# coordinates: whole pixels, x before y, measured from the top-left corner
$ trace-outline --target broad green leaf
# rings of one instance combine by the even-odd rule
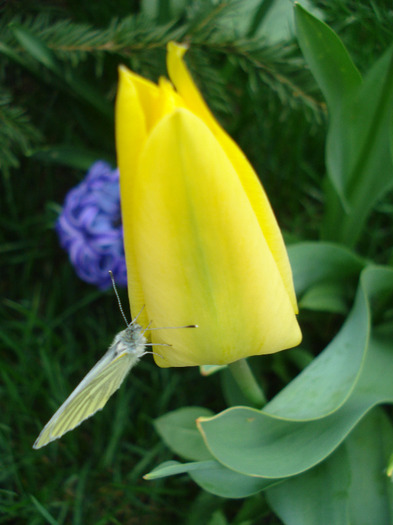
[[[391,145],[393,106],[393,47],[389,48],[366,75],[363,82],[341,41],[333,31],[296,4],[295,12],[298,40],[307,62],[327,102],[330,119],[326,150],[326,163],[329,178],[336,191],[336,196],[331,187],[327,193],[324,232],[325,238],[339,241],[349,246],[354,246],[362,231],[365,222],[376,201],[393,187],[393,167]]]
[[[297,37],[303,54],[327,102],[330,113],[340,107],[344,99],[349,97],[361,85],[361,76],[341,41],[333,31],[323,22],[314,17],[296,2],[294,9]]]
[[[319,283],[311,287],[303,296],[299,302],[299,308],[326,312],[346,314],[348,310],[347,297],[347,287],[342,283],[333,283],[329,281]]]
[[[369,310],[367,292],[364,285],[364,272],[354,305],[343,326],[337,335],[319,356],[293,380],[265,407],[264,411],[277,417],[288,418],[295,420],[303,420],[321,418],[337,410],[348,398],[355,386],[360,373],[367,352],[371,319]]]
[[[268,1],[254,0],[253,4],[257,7],[247,36],[261,39],[269,45],[275,45],[281,42],[293,39],[295,30],[292,2],[285,0],[270,0]],[[299,3],[319,16],[323,16],[323,12],[315,7],[312,3],[306,0],[300,0]],[[247,12],[251,14],[249,8]],[[242,5],[247,2],[241,2]]]
[[[305,242],[288,246],[288,254],[290,259],[294,280],[297,295],[300,296],[313,286],[328,282],[335,283],[341,283],[346,286],[357,283],[361,270],[365,267],[366,261],[346,248],[340,245],[332,243],[314,242]]]
[[[227,410],[208,420],[199,420],[200,429],[213,456],[226,467],[242,474],[267,479],[279,479],[300,474],[321,462],[334,451],[363,414],[363,412],[354,414],[350,411],[341,410],[333,415],[318,420],[305,422],[279,419],[254,409],[243,407],[236,407]]]
[[[190,476],[202,489],[218,496],[235,499],[248,497],[276,484],[281,480],[269,480],[240,474],[232,470],[226,468],[218,462],[213,462],[208,469],[200,469],[191,471]]]
[[[339,213],[327,215],[331,223],[326,226],[330,228],[330,236],[350,246],[354,245],[362,230],[365,221],[375,202],[385,194],[393,185],[393,166],[391,150],[391,134],[393,111],[393,47],[390,47],[366,75],[363,83],[352,97],[346,100],[341,109],[332,108],[326,151],[326,160],[328,173],[334,185],[347,204],[347,214]]]
[[[285,525],[312,525],[321,524],[348,525],[352,524],[361,525],[355,521],[350,523],[348,515],[348,494],[351,478],[349,462],[345,449],[341,446],[337,451],[321,464],[303,474],[290,479],[285,482],[267,490],[267,499],[273,510]],[[368,514],[369,519],[376,514]]]
[[[175,453],[186,459],[201,461],[211,459],[211,455],[207,449],[201,436],[196,427],[196,421],[198,417],[211,417],[212,411],[202,407],[184,407],[168,413],[154,421],[155,427],[160,436],[169,448]]]
[[[239,1],[226,2],[221,10],[220,17],[216,19],[219,27],[223,29],[226,34],[234,35],[237,40],[246,38],[245,43],[252,39],[252,41],[259,41],[266,45],[272,46],[292,40],[295,32],[294,27],[293,4],[293,0],[243,0]],[[308,9],[322,17],[323,11],[316,8],[313,2],[309,0],[300,0],[300,3]]]
[[[344,444],[348,454],[351,474],[351,482],[348,501],[349,507],[350,523],[358,525],[369,525],[371,515],[381,525],[391,525],[393,521],[393,485],[385,471],[388,458],[393,448],[393,428],[391,422],[381,408],[376,408],[356,427]]]
[[[365,361],[350,397],[337,409],[324,417],[307,421],[293,419],[294,403],[286,414],[282,398],[290,400],[290,394],[283,394],[280,403],[274,401],[268,404],[264,411],[241,407],[231,408],[212,418],[198,420],[198,425],[213,456],[225,466],[245,475],[267,478],[281,478],[295,475],[303,472],[318,464],[334,451],[373,406],[380,403],[393,402],[393,366],[392,351],[393,325],[388,325],[384,332],[374,329],[365,353]],[[386,295],[393,295],[393,270],[375,267],[364,270],[357,301],[351,315],[356,317],[359,303],[362,310],[368,310],[366,303],[378,307],[378,302],[386,300]],[[300,404],[305,398],[309,381],[305,380],[303,398],[298,400]],[[318,395],[318,384],[309,393],[309,398]],[[276,402],[275,412],[279,411],[279,416],[268,413]],[[345,339],[341,348],[342,353],[348,352]],[[318,417],[316,408],[310,403],[314,417]],[[338,398],[342,403],[342,392]],[[302,392],[298,385],[297,391]]]
[[[207,461],[184,463],[183,464],[176,461],[167,461],[160,465],[144,476],[144,479],[151,480],[157,479],[174,475],[188,473],[193,480],[202,488],[206,491],[218,496],[229,498],[243,498],[259,492],[279,482],[279,480],[267,480],[243,475],[228,469],[213,459]]]
[[[384,472],[387,458],[393,446],[393,435],[392,424],[380,408],[375,408],[363,419],[334,454],[318,466],[277,486],[267,490],[266,496],[274,511],[286,525],[312,525],[316,523],[369,525],[371,516],[379,525],[388,525],[392,523],[393,504],[392,500],[393,486]]]

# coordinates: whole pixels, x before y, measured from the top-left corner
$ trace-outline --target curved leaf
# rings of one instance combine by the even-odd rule
[[[208,460],[204,461],[198,462],[181,463],[177,461],[167,461],[159,465],[147,474],[143,476],[144,479],[149,480],[153,480],[162,478],[174,475],[189,473],[195,470],[202,469],[208,469],[213,466],[216,462],[213,460]]]
[[[280,416],[269,414],[270,407],[278,404],[273,400],[264,411],[260,411],[244,407],[231,408],[212,418],[198,420],[198,426],[212,455],[225,466],[246,475],[267,478],[281,478],[296,475],[318,464],[331,454],[374,405],[386,402],[393,403],[393,361],[391,353],[393,329],[393,325],[388,325],[384,332],[375,329],[365,350],[364,363],[361,374],[357,375],[353,391],[344,404],[328,415],[309,421],[293,419],[294,401],[291,405],[292,412],[285,413],[285,404],[282,400],[278,405]],[[362,290],[358,295],[360,303],[364,301],[363,308],[367,310],[365,302],[374,304],[381,296],[393,293],[393,270],[375,267],[364,270],[362,277]],[[308,379],[306,374],[303,397],[299,402],[306,400]],[[310,403],[312,416],[318,416],[316,408]],[[317,395],[319,391],[315,390],[308,395],[312,397]],[[341,349],[344,354],[347,350],[345,344]],[[289,403],[291,397],[287,391],[286,396]],[[342,390],[339,396],[342,403]],[[302,392],[298,384],[297,391]]]
[[[353,308],[340,331],[332,341],[318,357],[293,380],[264,408],[264,412],[281,418],[295,420],[308,420],[322,418],[335,411],[344,403],[355,387],[368,349],[371,318],[366,289],[361,285],[358,290]]]
[[[218,462],[217,462],[208,469],[191,471],[189,476],[203,489],[217,496],[234,499],[248,497],[276,484],[280,480],[269,480],[243,475],[226,468]]]
[[[349,467],[349,461],[345,450],[341,446],[328,460],[305,473],[268,490],[266,495],[269,504],[285,525],[314,525],[318,523],[340,525],[350,525],[348,514],[348,494],[351,478]],[[373,514],[368,514],[368,520]]]
[[[200,461],[211,459],[211,455],[197,429],[196,423],[197,417],[209,417],[213,414],[211,410],[201,407],[184,407],[168,413],[154,421],[155,428],[163,440],[174,453],[191,460]]]
[[[361,271],[366,265],[367,261],[341,245],[327,242],[304,242],[291,245],[288,248],[288,253],[292,269],[296,292],[297,296],[301,295],[315,285],[319,285],[321,282],[344,283],[350,282],[355,284]]]
[[[378,524],[389,525],[393,522],[393,484],[385,472],[387,461],[393,449],[393,425],[382,409],[378,408],[372,411],[354,430],[344,444],[349,459],[351,476],[351,483],[348,497],[350,522],[357,525],[369,525],[371,516],[378,517]]]
[[[278,483],[280,480],[267,480],[243,475],[226,468],[215,460],[211,460],[199,462],[181,463],[174,461],[168,461],[163,463],[144,476],[144,479],[153,480],[173,475],[188,473],[193,480],[203,489],[215,495],[228,498],[244,498],[259,492]]]
[[[354,430],[341,447],[324,462],[301,475],[292,478],[268,490],[266,496],[274,511],[286,525],[313,525],[317,523],[331,523],[337,525],[348,525],[352,523],[358,525],[369,525],[371,515],[382,525],[392,524],[393,494],[393,486],[383,470],[389,454],[393,447],[393,435],[392,424],[382,410],[378,408],[371,411]]]

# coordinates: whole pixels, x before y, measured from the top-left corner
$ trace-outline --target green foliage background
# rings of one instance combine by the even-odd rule
[[[324,153],[327,124],[325,101],[309,72],[291,30],[277,31],[288,24],[282,12],[266,25],[267,15],[280,2],[251,0],[103,1],[13,1],[0,4],[0,233],[1,237],[0,322],[0,523],[59,524],[156,523],[221,524],[223,508],[230,523],[280,523],[261,494],[247,500],[230,501],[201,492],[186,476],[146,482],[141,476],[172,456],[153,428],[153,420],[167,412],[186,405],[201,405],[218,412],[227,406],[217,375],[202,379],[197,369],[161,370],[145,358],[107,408],[77,430],[37,453],[30,448],[43,425],[105,349],[123,324],[112,292],[102,293],[79,281],[58,243],[53,226],[66,192],[84,177],[85,171],[96,159],[107,159],[115,166],[113,112],[118,66],[122,62],[137,72],[154,80],[165,73],[165,45],[170,39],[190,43],[187,64],[218,119],[245,151],[263,182],[288,242],[318,239],[323,208]],[[366,71],[393,41],[391,1],[335,0],[308,3],[340,35],[361,73]],[[299,320],[306,336],[301,350],[250,360],[257,374],[261,376],[269,398],[282,389],[329,341],[342,323],[342,317],[304,310]],[[391,191],[375,208],[357,249],[361,255],[383,264],[392,264],[391,242],[393,198]]]

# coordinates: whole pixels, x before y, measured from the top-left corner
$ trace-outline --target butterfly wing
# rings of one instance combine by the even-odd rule
[[[103,407],[111,396],[120,386],[133,365],[138,361],[138,357],[133,352],[125,351],[118,354],[111,348],[86,376],[78,386],[61,406],[43,429],[32,447],[37,449],[60,437],[80,424],[86,419],[90,417]]]

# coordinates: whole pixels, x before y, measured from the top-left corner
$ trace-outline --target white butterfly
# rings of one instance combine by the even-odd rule
[[[39,435],[33,446],[34,449],[38,449],[59,438],[68,431],[72,430],[105,406],[108,400],[120,386],[131,369],[145,353],[146,340],[143,329],[134,320],[126,329],[118,333],[108,350],[104,355],[90,371],[48,422]]]
[[[32,448],[38,449],[59,438],[67,432],[72,430],[104,407],[108,400],[120,386],[131,369],[143,355],[150,352],[146,351],[146,345],[152,346],[147,341],[144,334],[147,330],[160,329],[164,328],[149,328],[143,329],[136,321],[139,315],[129,324],[125,317],[115,285],[111,274],[113,284],[121,312],[127,324],[127,328],[117,334],[108,350],[60,407],[42,430]],[[196,325],[188,325],[187,327],[196,327]],[[177,328],[187,328],[185,327],[173,327]]]

